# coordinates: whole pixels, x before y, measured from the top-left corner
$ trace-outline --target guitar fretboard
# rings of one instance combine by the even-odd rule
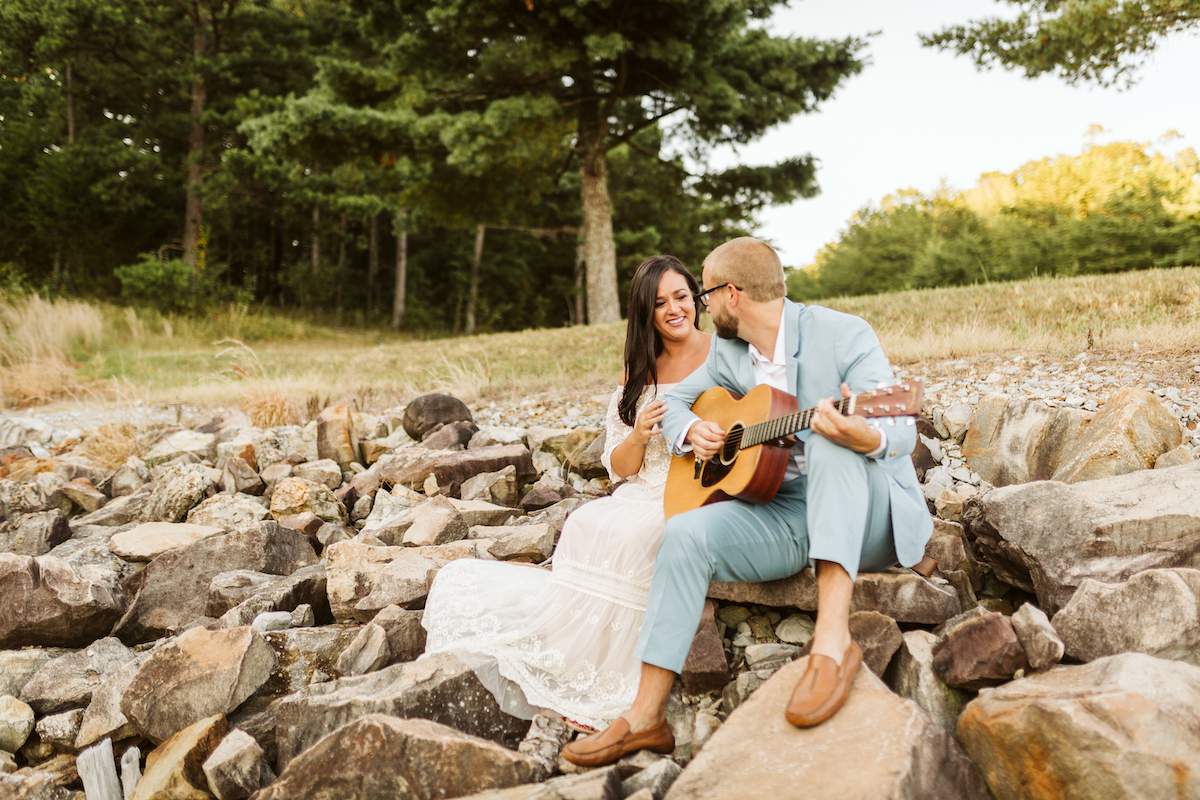
[[[813,407],[787,415],[748,426],[741,431],[731,433],[728,440],[737,450],[748,448],[773,440],[778,439],[808,428],[817,409]],[[844,398],[833,403],[836,410],[843,415],[847,414],[852,398]]]

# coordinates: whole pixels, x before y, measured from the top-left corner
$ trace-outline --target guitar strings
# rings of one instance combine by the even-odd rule
[[[787,415],[748,426],[740,431],[735,431],[727,437],[727,444],[732,444],[736,450],[748,448],[773,439],[777,439],[808,428],[817,408],[810,408]],[[847,412],[851,398],[844,398],[834,402],[835,409],[844,416]]]

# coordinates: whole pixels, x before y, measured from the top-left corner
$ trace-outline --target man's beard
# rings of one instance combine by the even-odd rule
[[[722,309],[711,314],[715,332],[719,338],[732,340],[738,338],[738,322],[737,318],[726,310]]]

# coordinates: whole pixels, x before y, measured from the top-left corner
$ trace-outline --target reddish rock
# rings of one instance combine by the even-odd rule
[[[949,630],[933,651],[933,669],[940,679],[951,687],[976,690],[1010,681],[1018,669],[1029,670],[1029,663],[1010,619],[996,611],[969,619]]]
[[[452,396],[439,393],[432,393],[415,398],[406,406],[402,421],[402,426],[409,437],[418,442],[422,440],[429,431],[438,425],[446,425],[460,421],[473,421],[470,411],[462,401]]]
[[[440,493],[448,497],[458,497],[461,484],[471,477],[485,473],[497,472],[510,464],[516,468],[518,481],[527,480],[536,474],[530,451],[522,445],[510,445],[480,448],[451,453],[438,460],[432,471],[438,485]]]
[[[317,456],[322,459],[328,458],[335,462],[344,471],[350,469],[350,464],[361,460],[358,450],[358,437],[355,431],[352,417],[348,405],[335,405],[320,412],[317,418]]]
[[[895,620],[874,611],[861,611],[850,615],[849,625],[852,638],[863,651],[865,664],[878,676],[882,677],[893,657],[904,641],[903,636]]]
[[[681,674],[684,690],[690,694],[699,694],[723,689],[730,679],[728,663],[722,642],[717,630],[715,617],[717,605],[714,600],[706,600],[701,619]]]

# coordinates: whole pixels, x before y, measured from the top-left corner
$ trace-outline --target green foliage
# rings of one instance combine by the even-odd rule
[[[1010,174],[983,174],[974,188],[955,194],[943,188],[928,196],[909,189],[857,213],[839,239],[823,248],[812,266],[790,276],[789,293],[798,300],[1020,279],[1036,276],[1072,276],[1196,264],[1200,255],[1200,161],[1190,148],[1170,157],[1147,151],[1147,144],[1119,142],[1086,148],[1079,156],[1060,156],[1029,163]]]
[[[1051,71],[1069,83],[1094,82],[1100,85],[1132,84],[1137,67],[1170,33],[1193,29],[1200,25],[1200,0],[1004,0],[1022,9],[1015,19],[990,18],[947,28],[934,34],[921,35],[922,44],[968,56],[982,69],[997,64],[1010,69],[1022,69],[1028,79]]]
[[[844,79],[860,70],[862,41],[774,38],[762,28],[778,0],[746,3],[711,0],[688,4],[571,0],[531,4],[494,0],[425,0],[399,5],[389,0],[3,0],[0,4],[0,182],[8,202],[0,222],[0,282],[14,290],[117,298],[198,320],[232,304],[277,309],[336,324],[376,326],[390,321],[401,227],[407,232],[408,326],[439,332],[462,331],[472,297],[479,331],[513,330],[573,322],[586,165],[603,162],[612,214],[618,293],[639,261],[656,252],[675,252],[693,266],[721,239],[753,231],[762,206],[816,193],[814,159],[805,155],[774,165],[741,165],[722,172],[704,166],[714,144],[748,142],[785,119],[815,110]],[[206,255],[186,277],[181,265],[189,166],[199,164]],[[470,278],[475,227],[488,226],[476,287]],[[202,145],[191,139],[196,86],[203,84]]]
[[[161,260],[156,252],[147,252],[140,255],[139,261],[132,264],[115,267],[114,273],[121,285],[121,297],[131,303],[148,306],[160,311],[179,311],[187,308],[193,296],[192,286],[193,268],[181,259]]]

